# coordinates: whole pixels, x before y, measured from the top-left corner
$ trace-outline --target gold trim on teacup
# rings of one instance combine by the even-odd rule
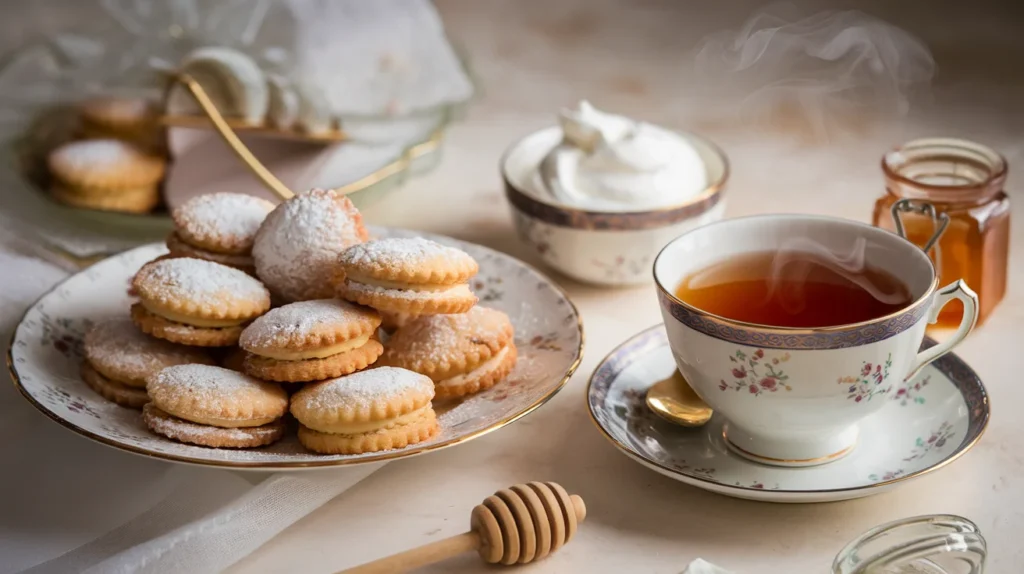
[[[555,226],[579,229],[616,231],[650,229],[674,224],[701,215],[710,210],[721,201],[724,188],[730,173],[728,159],[724,152],[710,140],[689,132],[677,132],[684,136],[698,141],[709,149],[722,163],[722,174],[697,196],[671,205],[639,211],[590,211],[548,201],[520,189],[513,185],[507,169],[508,159],[526,140],[543,131],[553,129],[549,127],[532,132],[518,140],[506,149],[499,161],[499,168],[504,184],[506,196],[514,208],[526,215]]]
[[[755,215],[714,222],[687,232],[668,242],[659,252],[651,266],[661,308],[667,309],[671,316],[685,325],[701,333],[722,340],[755,347],[794,350],[838,349],[859,346],[887,339],[905,331],[925,317],[930,308],[929,302],[938,285],[938,279],[933,265],[928,261],[933,276],[929,288],[912,303],[902,309],[878,318],[851,324],[811,328],[779,327],[752,323],[731,319],[699,309],[679,299],[674,292],[663,285],[657,273],[658,262],[669,246],[688,234],[715,225],[721,225],[744,220],[777,217],[773,215]],[[875,231],[880,229],[857,221],[822,216],[792,215],[802,219],[815,219],[859,226]]]
[[[821,464],[839,459],[850,453],[857,446],[856,442],[840,450],[830,454],[813,458],[801,459],[787,459],[770,457],[754,453],[743,448],[738,445],[733,441],[729,439],[727,433],[729,427],[723,427],[722,432],[722,438],[727,444],[729,448],[734,449],[745,456],[756,462],[761,461],[767,461],[766,464],[785,465],[808,465],[806,466]]]
[[[86,273],[104,260],[95,263],[62,281],[44,293],[24,311],[13,332],[7,348],[6,363],[13,384],[32,406],[62,426],[76,433],[106,445],[135,454],[168,461],[204,466],[250,470],[280,470],[347,466],[399,459],[443,449],[466,442],[507,426],[531,413],[546,403],[564,388],[581,363],[585,345],[585,335],[581,314],[565,290],[534,267],[522,261],[515,260],[542,278],[548,279],[550,286],[563,298],[575,315],[579,341],[574,360],[568,367],[557,385],[530,405],[484,428],[469,434],[437,443],[381,452],[373,455],[358,455],[339,459],[317,460],[305,462],[282,462],[213,460],[188,456],[164,453],[123,443],[79,426],[59,416],[40,403],[25,387],[16,368],[13,352],[18,333],[28,315],[41,301],[73,278]],[[154,246],[150,244],[136,249]],[[124,253],[112,257],[122,257]]]

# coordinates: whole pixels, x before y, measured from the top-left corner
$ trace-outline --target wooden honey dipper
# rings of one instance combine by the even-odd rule
[[[587,508],[579,495],[569,495],[563,487],[553,482],[531,482],[526,484],[518,484],[496,492],[474,508],[471,515],[471,531],[435,542],[343,571],[337,574],[394,574],[432,564],[475,549],[487,563],[522,564],[541,559],[570,541],[585,518]]]

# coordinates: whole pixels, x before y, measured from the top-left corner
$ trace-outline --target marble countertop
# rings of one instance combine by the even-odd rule
[[[728,216],[770,212],[814,212],[867,221],[874,200],[883,190],[878,161],[883,150],[914,136],[948,134],[980,140],[1002,151],[1012,166],[1024,165],[1024,119],[1019,104],[1024,88],[1024,42],[1010,36],[1015,8],[988,11],[952,1],[912,6],[879,1],[861,3],[861,9],[909,29],[928,43],[939,67],[933,82],[909,99],[909,111],[877,117],[863,110],[753,109],[750,100],[696,97],[702,79],[691,71],[695,47],[708,32],[739,27],[759,6],[754,2],[708,3],[578,1],[531,3],[438,1],[452,40],[467,50],[481,93],[466,117],[450,130],[441,167],[364,212],[369,221],[442,233],[491,246],[538,264],[516,239],[500,186],[496,162],[506,146],[520,136],[552,122],[552,110],[584,97],[613,110],[708,135],[731,156],[732,176],[728,186]],[[498,488],[528,480],[556,480],[586,499],[589,518],[574,542],[545,561],[518,570],[525,572],[678,572],[699,556],[741,573],[776,574],[826,571],[837,551],[862,531],[886,521],[922,514],[953,513],[975,520],[989,541],[991,572],[1007,572],[1024,562],[1024,549],[1017,541],[1024,522],[1024,419],[1012,416],[1011,405],[1024,404],[1024,388],[1016,381],[1016,356],[1024,346],[1024,229],[1014,227],[1009,293],[993,317],[957,350],[977,370],[991,393],[994,415],[989,430],[974,450],[950,466],[881,496],[839,503],[783,505],[735,500],[682,485],[633,463],[605,441],[589,420],[583,398],[587,380],[600,359],[624,338],[660,321],[653,287],[607,291],[556,276],[582,312],[588,341],[583,365],[564,390],[540,410],[509,427],[460,447],[391,464],[283,532],[233,568],[233,572],[331,572],[466,530],[470,509]],[[482,569],[478,557],[469,554],[426,571],[469,572]],[[1014,219],[1024,218],[1024,198],[1014,197]],[[1010,194],[1018,181],[1011,166]]]

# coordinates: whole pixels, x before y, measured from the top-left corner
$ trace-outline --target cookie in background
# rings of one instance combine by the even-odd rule
[[[166,168],[165,160],[129,143],[114,139],[98,139],[77,141],[64,144],[55,149],[49,154],[47,163],[52,179],[50,192],[58,201],[74,206],[100,210],[145,213],[154,209],[160,202],[159,185]]]
[[[77,104],[79,127],[76,135],[82,139],[116,139],[131,143],[157,154],[164,155],[166,144],[165,132],[159,121],[160,110],[156,102],[144,98],[104,96],[89,99]]]

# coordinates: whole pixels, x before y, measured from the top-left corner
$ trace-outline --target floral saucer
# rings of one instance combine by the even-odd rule
[[[131,277],[145,263],[166,252],[162,245],[147,245],[104,260],[62,282],[31,306],[17,327],[8,352],[8,364],[17,388],[35,407],[65,427],[94,440],[126,451],[171,461],[252,470],[281,470],[336,466],[402,458],[454,445],[503,427],[541,406],[563,387],[578,366],[582,355],[583,335],[579,314],[560,287],[537,271],[512,257],[484,247],[448,238],[385,228],[370,228],[376,237],[421,235],[463,249],[477,260],[481,268],[471,285],[483,305],[502,310],[509,315],[514,326],[519,357],[513,372],[500,384],[456,404],[436,405],[442,431],[431,440],[401,449],[360,455],[319,455],[303,450],[294,434],[267,448],[240,450],[207,448],[175,442],[148,432],[137,410],[122,408],[101,398],[82,382],[78,373],[82,358],[82,335],[91,323],[101,318],[126,315],[133,298],[128,291]]]
[[[937,360],[889,396],[889,404],[861,423],[860,441],[853,452],[840,460],[815,467],[793,468],[766,466],[736,455],[727,446],[723,437],[723,420],[717,415],[701,429],[688,429],[665,422],[646,407],[645,392],[653,384],[672,376],[676,369],[663,326],[659,325],[630,338],[604,359],[591,378],[588,389],[588,403],[592,419],[606,437],[627,456],[660,473],[690,485],[729,496],[764,501],[792,503],[836,501],[879,494],[952,462],[974,446],[984,432],[990,416],[987,392],[976,374],[952,352]]]

